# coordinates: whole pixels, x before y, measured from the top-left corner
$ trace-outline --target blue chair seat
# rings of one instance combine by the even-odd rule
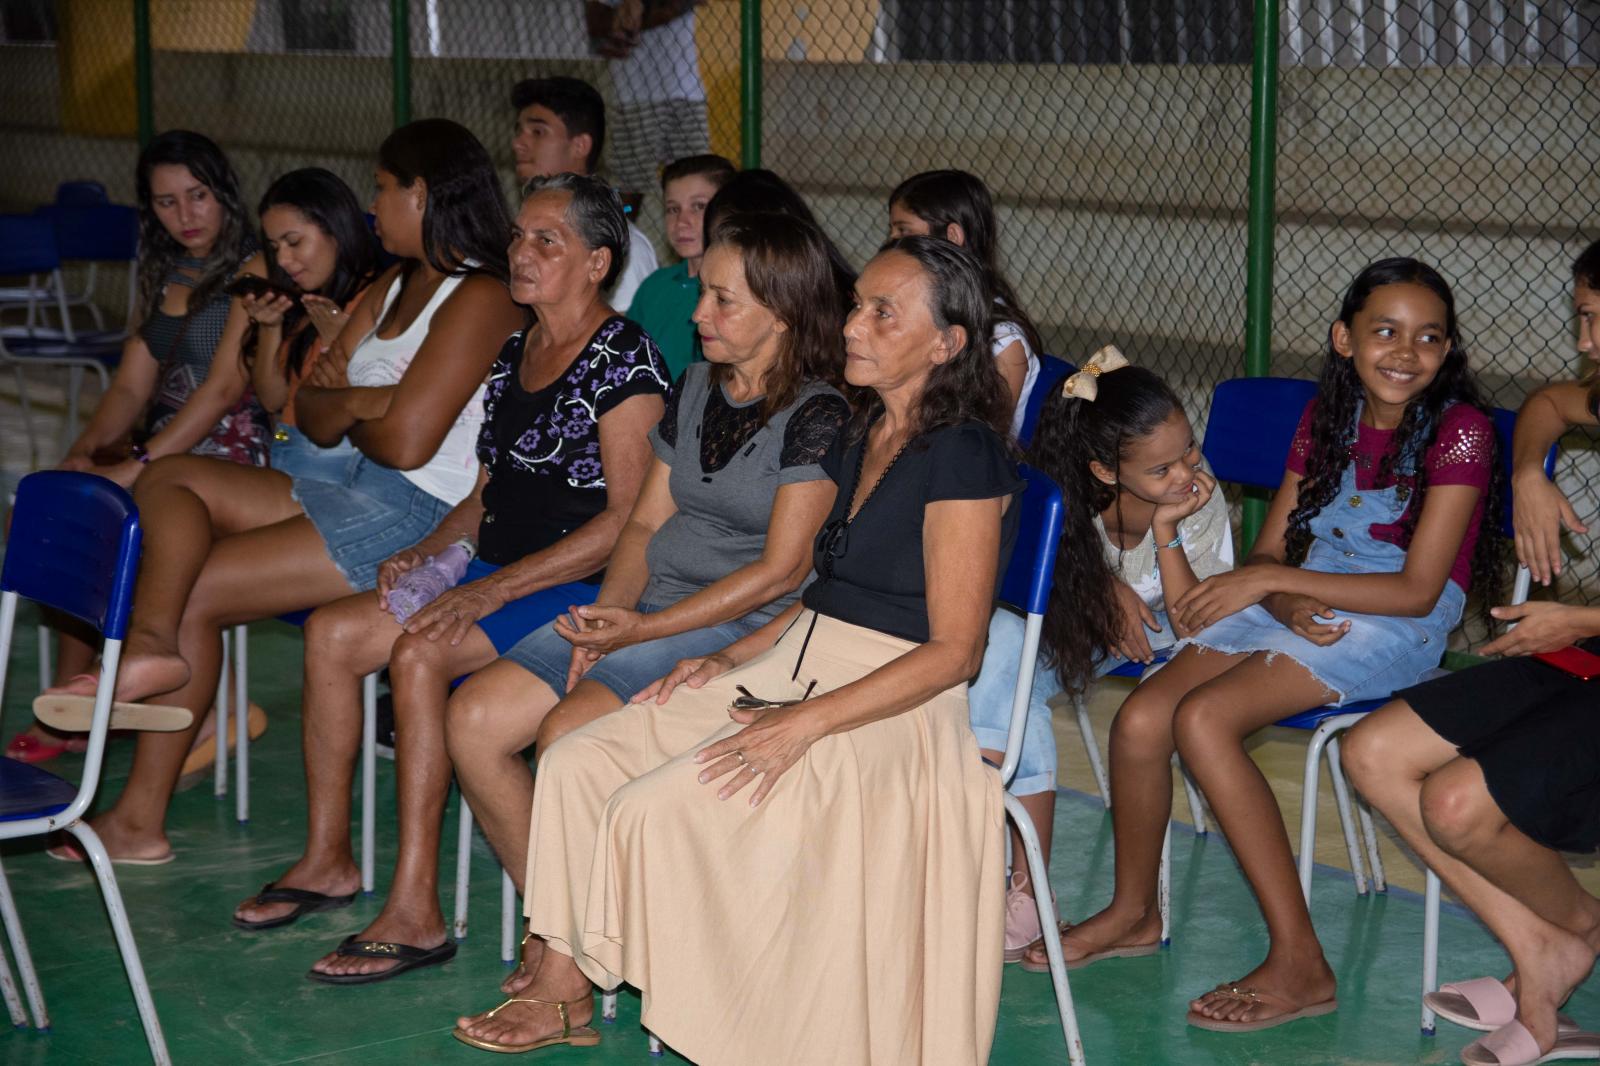
[[[58,330],[40,331],[7,330],[3,337],[4,347],[10,355],[21,360],[34,359],[40,360],[85,359],[97,361],[112,367],[120,362],[125,335],[114,331],[79,331],[74,340],[67,340]]]
[[[14,821],[55,815],[65,810],[77,796],[78,786],[36,766],[8,758],[0,759],[0,821]]]
[[[1314,730],[1324,721],[1330,718],[1347,714],[1365,714],[1377,709],[1389,701],[1381,699],[1353,701],[1343,706],[1322,706],[1279,720],[1276,725],[1287,728],[1306,730]]]

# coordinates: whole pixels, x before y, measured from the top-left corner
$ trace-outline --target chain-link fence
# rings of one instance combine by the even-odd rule
[[[1174,381],[1199,420],[1215,381],[1243,372],[1253,0],[762,0],[760,161],[798,185],[848,256],[861,263],[886,235],[888,191],[915,171],[958,166],[984,177],[997,197],[1003,266],[1053,353],[1075,360],[1109,340]],[[1287,0],[1279,8],[1276,252],[1271,367],[1276,374],[1314,374],[1340,290],[1361,265],[1384,254],[1414,254],[1437,264],[1456,286],[1470,352],[1496,402],[1515,407],[1534,385],[1573,374],[1568,265],[1584,240],[1599,237],[1600,5],[1593,0]],[[643,0],[639,37],[617,33],[615,0],[408,0],[407,64],[395,64],[396,12],[392,0],[149,0],[154,128],[185,126],[212,134],[230,153],[251,204],[273,176],[298,165],[327,165],[365,196],[377,145],[400,114],[457,118],[484,140],[514,194],[511,86],[524,77],[566,73],[590,80],[606,97],[610,130],[602,171],[640,200],[637,220],[667,261],[655,175],[661,162],[706,147],[740,161],[740,0]],[[137,119],[132,15],[129,0],[0,0],[0,92],[9,160],[0,174],[0,203],[12,209],[48,201],[58,181],[91,176],[130,202]],[[1600,518],[1600,465],[1589,437],[1570,437],[1559,480],[1585,517]],[[1600,602],[1600,560],[1576,542],[1566,595]]]

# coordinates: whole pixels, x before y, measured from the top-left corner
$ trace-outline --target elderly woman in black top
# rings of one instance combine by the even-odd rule
[[[381,564],[377,590],[341,599],[316,611],[307,623],[304,716],[310,829],[305,854],[285,875],[236,908],[234,924],[252,931],[286,925],[302,914],[350,903],[360,879],[350,851],[350,787],[360,736],[360,678],[389,663],[395,703],[400,849],[387,903],[374,922],[318,961],[307,976],[331,983],[368,983],[453,956],[437,895],[439,827],[452,775],[443,732],[450,681],[486,665],[524,636],[577,603],[592,603],[611,550],[639,492],[652,453],[646,435],[661,416],[669,378],[654,341],[607,305],[602,290],[617,276],[628,238],[622,207],[613,190],[594,179],[567,174],[534,182],[515,221],[510,244],[511,295],[534,309],[538,321],[508,338],[490,372],[477,451],[480,468],[476,487],[425,539]],[[462,582],[400,623],[387,608],[386,595],[399,577],[464,537],[479,549]]]
[[[1019,478],[1006,449],[1006,393],[988,353],[991,299],[972,255],[943,241],[911,238],[890,243],[862,272],[847,329],[847,381],[872,392],[872,401],[822,461],[840,491],[813,551],[818,577],[793,609],[710,658],[686,661],[634,703],[567,736],[547,752],[536,782],[527,905],[530,932],[543,940],[528,985],[501,1007],[458,1023],[457,1038],[496,1051],[593,1042],[591,982],[607,989],[625,980],[645,993],[644,1024],[683,1055],[705,1065],[781,1060],[787,1063],[985,1062],[998,1004],[1002,934],[1002,813],[999,777],[983,764],[966,720],[965,682],[978,670],[998,573],[1014,539]]]

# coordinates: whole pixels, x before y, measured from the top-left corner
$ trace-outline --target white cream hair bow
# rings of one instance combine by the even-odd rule
[[[1098,396],[1098,376],[1129,366],[1129,361],[1115,345],[1108,345],[1095,352],[1079,371],[1066,378],[1062,386],[1062,395],[1074,397],[1093,402]]]

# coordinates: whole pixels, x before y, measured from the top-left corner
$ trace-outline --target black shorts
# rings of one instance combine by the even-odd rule
[[[1480,765],[1492,798],[1514,827],[1538,843],[1556,850],[1587,853],[1600,850],[1600,679],[1584,682],[1538,660],[1522,657],[1486,663],[1396,692],[1430,728]],[[1592,651],[1600,641],[1589,641]]]

